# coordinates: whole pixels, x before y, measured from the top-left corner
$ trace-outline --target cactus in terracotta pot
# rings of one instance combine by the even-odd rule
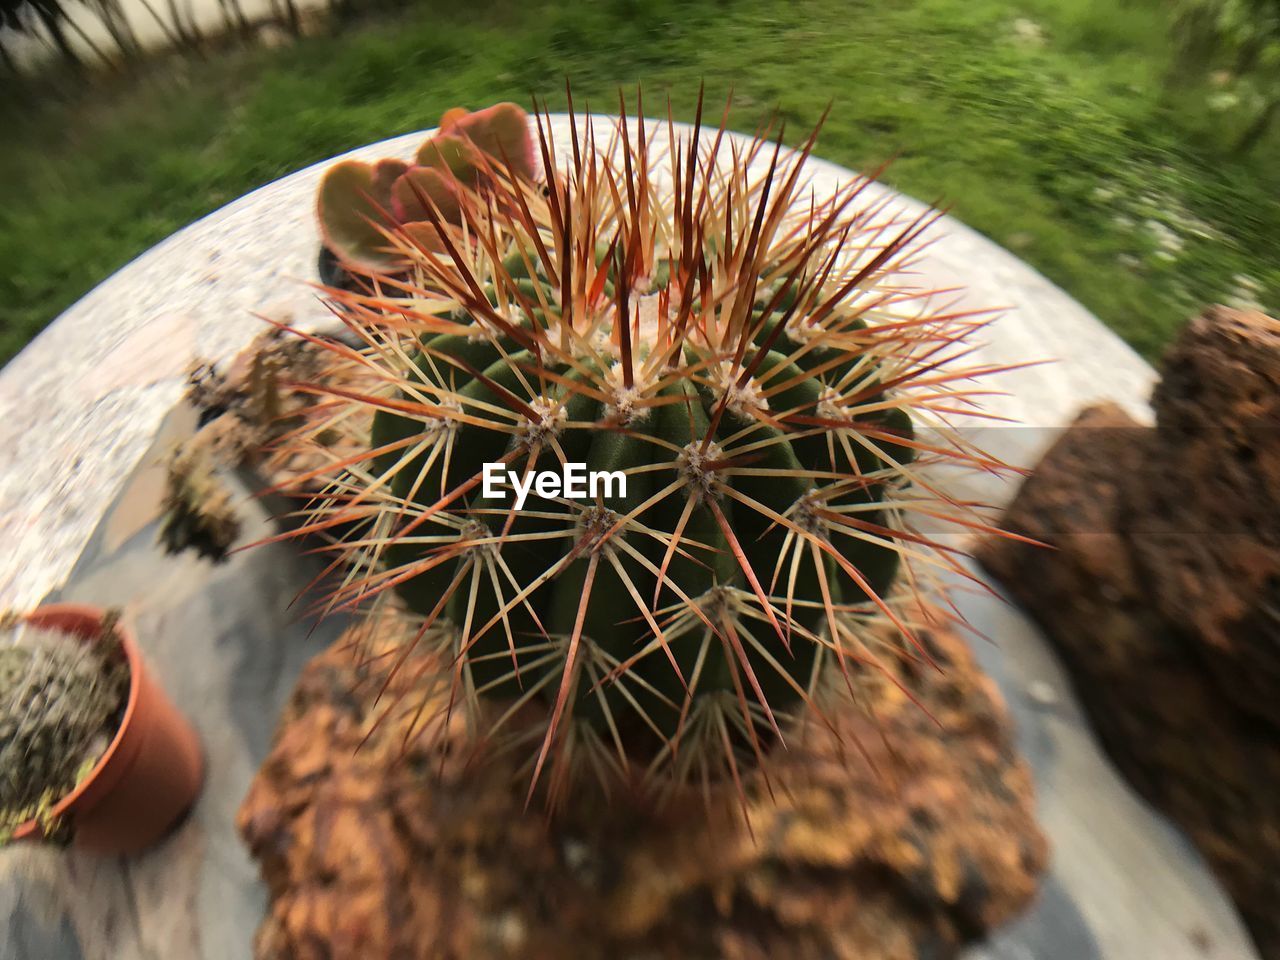
[[[58,800],[72,792],[106,750],[120,721],[129,687],[129,673],[125,658],[108,625],[102,642],[91,644],[60,630],[15,622],[0,632],[0,837],[8,837],[18,825],[33,819],[41,820],[49,833],[49,812]]]
[[[318,601],[324,611],[377,607],[395,597],[418,617],[404,648],[435,644],[441,671],[422,700],[422,728],[463,716],[484,743],[528,748],[530,795],[549,770],[553,803],[578,774],[668,786],[712,776],[737,780],[744,765],[760,764],[804,720],[819,722],[851,671],[872,671],[883,656],[931,662],[902,611],[940,570],[959,570],[950,550],[921,528],[956,532],[984,524],[975,509],[938,493],[928,480],[930,466],[999,467],[947,426],[948,417],[969,405],[978,370],[959,362],[983,316],[950,309],[944,297],[910,288],[903,274],[934,214],[902,220],[861,197],[869,181],[855,180],[822,199],[806,188],[806,165],[817,131],[794,152],[759,138],[746,147],[700,129],[661,153],[651,149],[647,127],[622,118],[611,137],[597,137],[592,117],[575,118],[567,140],[538,118],[538,151],[557,172],[542,185],[520,175],[455,188],[450,201],[420,209],[432,241],[409,223],[386,229],[387,256],[410,266],[412,303],[332,290],[364,348],[324,343],[336,365],[360,371],[365,388],[310,384],[318,399],[310,424],[287,441],[317,454],[315,436],[343,433],[351,442],[296,482],[327,485],[307,506],[294,536],[343,530],[332,549],[337,586]]]
[[[84,852],[114,855],[136,853],[161,840],[188,811],[198,795],[203,777],[203,755],[197,734],[159,686],[117,611],[76,603],[48,603],[26,614],[5,616],[0,644],[0,835],[6,840],[42,839],[69,842]]]

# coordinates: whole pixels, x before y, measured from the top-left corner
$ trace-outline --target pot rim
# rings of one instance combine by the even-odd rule
[[[129,674],[129,690],[123,715],[107,748],[86,776],[51,808],[50,815],[55,818],[64,816],[99,777],[117,753],[125,732],[134,717],[140,690],[139,675],[143,665],[132,632],[119,620],[115,627],[125,656]],[[22,617],[23,621],[36,626],[44,626],[74,635],[83,642],[91,638],[90,630],[99,629],[107,611],[105,607],[68,601],[40,605]],[[14,841],[39,837],[41,833],[37,820],[33,818],[15,827],[12,837]],[[68,625],[67,620],[78,620],[84,629],[78,629]]]

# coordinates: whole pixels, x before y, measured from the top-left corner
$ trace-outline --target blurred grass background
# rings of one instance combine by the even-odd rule
[[[1159,0],[691,0],[613,0],[603,3],[412,0],[341,20],[280,48],[227,46],[204,57],[163,56],[130,73],[69,75],[50,85],[5,82],[0,106],[0,361],[7,360],[69,304],[126,262],[173,231],[259,185],[356,145],[434,125],[444,109],[540,95],[553,110],[565,106],[564,79],[572,80],[577,106],[615,110],[618,90],[642,83],[649,115],[664,113],[668,95],[677,119],[690,119],[700,80],[716,106],[734,88],[733,127],[751,131],[776,107],[795,141],[834,102],[817,152],[842,164],[867,170],[896,155],[883,179],[911,196],[948,203],[958,217],[1019,255],[1075,296],[1146,356],[1154,358],[1187,315],[1206,302],[1236,299],[1280,307],[1280,145],[1275,132],[1246,154],[1233,149],[1248,118],[1234,107],[1221,75],[1181,70],[1173,54],[1168,4]]]

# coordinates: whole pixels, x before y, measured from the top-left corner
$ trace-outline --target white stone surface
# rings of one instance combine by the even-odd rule
[[[313,213],[314,191],[326,161],[269,184],[175,234],[115,274],[70,308],[0,372],[0,446],[8,462],[0,477],[0,606],[30,606],[63,581],[102,513],[151,441],[161,419],[180,398],[188,368],[198,359],[228,360],[264,327],[257,314],[291,318],[305,326],[324,322],[327,314],[308,283],[314,280],[318,240]],[[1146,418],[1152,368],[1086,310],[1021,261],[956,220],[946,218],[925,238],[933,242],[918,268],[921,288],[965,287],[962,304],[976,308],[1007,307],[1007,312],[987,329],[989,343],[972,359],[990,363],[1054,362],[1002,375],[997,385],[1005,394],[990,398],[986,409],[1025,426],[991,431],[988,448],[1012,462],[1029,465],[1083,404],[1106,397]],[[425,134],[419,132],[351,152],[352,158],[409,157]],[[833,189],[853,175],[841,168],[815,159],[810,165],[815,189]],[[919,202],[898,196],[893,207],[911,216],[926,210]],[[870,203],[893,194],[876,183],[863,194]],[[557,141],[568,143],[567,121],[555,118]],[[982,492],[997,501],[1009,492],[998,487]],[[661,147],[666,130],[658,129],[656,146]]]

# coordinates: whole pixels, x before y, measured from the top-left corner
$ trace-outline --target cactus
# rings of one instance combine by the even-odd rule
[[[405,259],[389,246],[385,231],[394,230],[416,235],[424,242],[433,242],[432,215],[438,215],[451,222],[460,222],[459,191],[469,191],[503,176],[533,179],[537,168],[525,112],[515,104],[503,103],[472,113],[456,108],[445,113],[438,132],[421,146],[412,164],[388,158],[372,165],[352,160],[339,162],[326,170],[318,194],[318,217],[325,245],[347,268],[368,272],[394,272],[405,265]]]
[[[219,471],[217,451],[204,442],[191,441],[173,448],[166,465],[162,520],[158,539],[168,554],[176,554],[191,548],[200,556],[216,563],[225,562],[229,552],[241,530],[241,520],[233,491]]]
[[[27,820],[45,815],[50,807],[76,787],[110,742],[129,692],[129,672],[118,645],[106,642],[87,643],[81,638],[50,629],[21,624],[7,627],[0,636],[0,839]]]
[[[909,595],[943,569],[960,570],[948,549],[915,529],[914,518],[955,531],[983,525],[971,508],[938,495],[923,468],[930,464],[997,468],[944,422],[969,404],[977,369],[955,364],[982,315],[948,310],[931,292],[910,290],[901,273],[935,214],[900,222],[878,204],[857,203],[868,180],[855,180],[824,199],[804,189],[805,166],[818,131],[793,152],[759,138],[746,146],[700,128],[659,156],[624,113],[608,146],[594,135],[592,118],[572,118],[572,143],[555,142],[549,118],[537,122],[542,155],[567,167],[543,186],[516,179],[457,194],[459,221],[425,210],[440,245],[421,246],[409,228],[388,233],[390,244],[415,270],[412,303],[337,290],[329,292],[365,349],[323,342],[337,365],[361,371],[367,390],[311,383],[318,398],[309,426],[289,441],[310,450],[321,433],[364,434],[361,453],[336,457],[298,483],[327,482],[326,494],[308,504],[294,536],[345,530],[332,549],[340,582],[317,602],[324,612],[377,607],[396,594],[420,619],[405,648],[437,643],[451,709],[466,716],[486,743],[529,744],[530,792],[550,768],[552,801],[575,770],[668,785],[711,775],[738,777],[742,764],[761,763],[799,717],[823,718],[823,700],[851,670],[872,670],[882,655],[929,661],[891,587],[901,567]],[[568,462],[613,478],[613,491],[553,493],[554,481],[530,489],[535,471],[561,472]],[[527,502],[486,481],[486,465],[528,491]],[[871,624],[891,624],[903,643],[886,650]]]

